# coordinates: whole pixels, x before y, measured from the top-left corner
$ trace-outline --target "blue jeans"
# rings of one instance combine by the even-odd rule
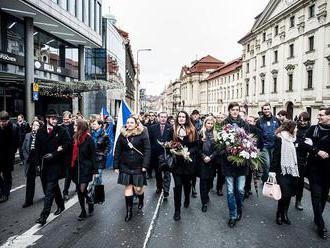
[[[264,183],[265,182],[267,181],[270,167],[271,160],[272,162],[274,148],[263,148],[262,152],[261,152],[263,157],[265,158],[265,163],[263,165],[263,173],[261,179]]]
[[[103,169],[98,169],[98,173],[99,173],[97,177],[96,178],[96,182],[94,182],[98,185],[101,185],[102,183],[102,179]]]
[[[245,180],[245,176],[232,177],[228,176],[224,179],[226,179],[227,191],[227,199],[229,210],[229,215],[231,219],[236,219],[237,217],[237,209],[242,209],[243,205],[244,193]]]

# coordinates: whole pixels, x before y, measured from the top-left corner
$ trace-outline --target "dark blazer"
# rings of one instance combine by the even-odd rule
[[[188,136],[184,137],[183,140],[179,139],[176,141],[180,142],[183,146],[187,147],[190,153],[190,158],[192,159],[192,163],[186,160],[181,156],[179,156],[175,155],[174,164],[172,171],[173,174],[184,175],[192,176],[196,174],[197,157],[198,141],[198,137],[196,133],[196,140],[192,142],[190,142]],[[172,140],[173,139],[173,135],[174,129],[172,128],[169,136]]]
[[[205,151],[203,148],[204,141],[202,139],[202,135],[200,135],[198,143],[198,151],[197,174],[200,178],[201,179],[210,179],[214,177],[215,175],[217,166],[216,161],[218,158],[219,152],[217,148],[216,149],[216,145],[215,141],[212,141],[212,144],[209,150]],[[207,163],[204,162],[204,158],[207,156],[208,156],[210,157],[211,161]]]
[[[95,141],[96,151],[96,162],[98,166],[99,169],[105,169],[105,165],[109,151],[110,145],[110,141],[109,137],[105,132],[103,129],[102,132],[99,133],[97,137],[94,137],[95,134],[93,134],[94,140]]]
[[[19,133],[16,124],[9,122],[7,126],[2,129],[1,127],[0,130],[0,160],[1,158],[0,167],[0,172],[9,171],[13,171],[14,167],[15,154],[18,148],[19,142]]]
[[[31,136],[32,138],[31,132],[26,134],[22,147],[23,157],[24,158],[23,162],[25,175],[27,175],[27,173],[31,165],[31,162],[34,166],[37,163],[36,154],[35,152],[31,153],[31,143],[32,141]]]
[[[65,156],[70,148],[70,140],[67,130],[60,126],[55,126],[51,134],[48,134],[47,129],[47,124],[44,127],[38,130],[36,138],[36,150],[38,162],[41,167],[41,176],[47,181],[56,181],[65,176]],[[49,153],[53,154],[53,159],[43,159],[44,154],[45,155]],[[59,146],[63,146],[63,151],[58,152],[57,150]]]
[[[149,137],[147,128],[143,127],[144,126],[140,126],[135,130],[133,135],[128,136],[125,129],[122,129],[121,133],[118,138],[115,149],[114,162],[114,169],[118,169],[122,172],[130,174],[137,174],[142,172],[142,168],[149,168],[150,158],[151,153]],[[142,153],[142,155],[135,150],[129,147],[127,139],[129,140],[134,147]]]
[[[152,153],[151,154],[152,157],[157,157],[161,155],[164,151],[163,147],[158,143],[158,141],[163,142],[167,141],[170,133],[171,125],[169,124],[165,124],[163,135],[161,135],[161,128],[159,123],[153,125],[148,127],[149,137],[151,148]]]
[[[85,138],[84,142],[79,145],[78,150],[79,148],[79,153],[77,161],[75,165],[71,170],[73,180],[76,184],[85,183],[92,181],[92,178],[93,174],[98,174],[98,166],[96,162],[96,155],[95,144],[91,136],[89,135]]]

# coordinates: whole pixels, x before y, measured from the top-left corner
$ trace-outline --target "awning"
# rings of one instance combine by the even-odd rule
[[[118,90],[125,92],[126,88],[123,83],[115,81],[93,80],[89,80],[87,81],[80,81],[72,82],[74,81],[66,82],[57,81],[55,82],[39,82],[39,91],[41,96],[67,97],[75,97],[80,96],[80,93],[94,91]]]

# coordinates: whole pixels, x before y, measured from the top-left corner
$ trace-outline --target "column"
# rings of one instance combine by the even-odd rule
[[[63,68],[65,68],[65,60],[66,54],[65,45],[60,45],[59,48],[59,66]]]
[[[79,45],[78,48],[78,80],[81,81],[85,81],[85,52],[84,47],[83,45]],[[82,97],[79,108],[82,114],[84,115],[85,113],[84,114],[85,106],[84,108],[85,101],[84,97],[88,97],[85,95],[87,95],[86,93],[82,93],[81,95]]]
[[[25,48],[24,46],[25,72],[25,107],[26,117],[27,121],[31,123],[35,115],[35,105],[33,101],[32,100],[32,88],[31,84],[34,82],[34,57],[33,50],[34,52],[33,31],[34,31],[33,26],[33,18],[29,17],[25,17],[24,20],[24,32],[25,38],[24,36],[25,44],[24,42]]]

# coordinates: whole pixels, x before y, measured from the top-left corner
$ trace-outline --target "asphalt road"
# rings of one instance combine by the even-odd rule
[[[294,207],[292,202],[289,213],[292,224],[279,226],[275,223],[276,202],[261,196],[257,197],[255,193],[245,201],[243,218],[234,229],[227,228],[228,212],[225,196],[220,197],[211,191],[208,212],[202,214],[200,198],[191,199],[191,206],[187,209],[182,208],[181,221],[176,222],[172,219],[174,211],[172,193],[167,201],[162,201],[158,213],[156,210],[160,195],[155,194],[155,179],[149,180],[145,195],[145,208],[140,212],[135,205],[133,220],[128,223],[124,222],[125,210],[125,201],[123,195],[123,186],[116,184],[117,176],[113,171],[107,171],[104,175],[104,179],[106,194],[106,202],[102,205],[96,205],[94,214],[82,222],[76,220],[81,210],[75,196],[73,184],[70,193],[71,199],[66,203],[67,209],[58,217],[50,221],[42,229],[33,222],[38,218],[43,205],[40,179],[37,179],[36,193],[34,205],[26,209],[22,209],[25,193],[25,188],[20,188],[11,193],[10,201],[0,204],[0,247],[89,247],[143,247],[146,240],[148,240],[146,247],[160,248],[165,247],[315,247],[330,247],[330,239],[325,241],[318,238],[312,223],[313,216],[309,192],[305,191],[303,202],[305,211],[297,211]],[[22,167],[16,166],[13,181],[13,189],[25,184]],[[330,223],[329,204],[327,204],[324,215],[330,229]],[[151,228],[152,217],[156,217],[154,223]],[[149,239],[147,239],[149,229],[151,230]],[[54,203],[53,210],[57,207]]]

